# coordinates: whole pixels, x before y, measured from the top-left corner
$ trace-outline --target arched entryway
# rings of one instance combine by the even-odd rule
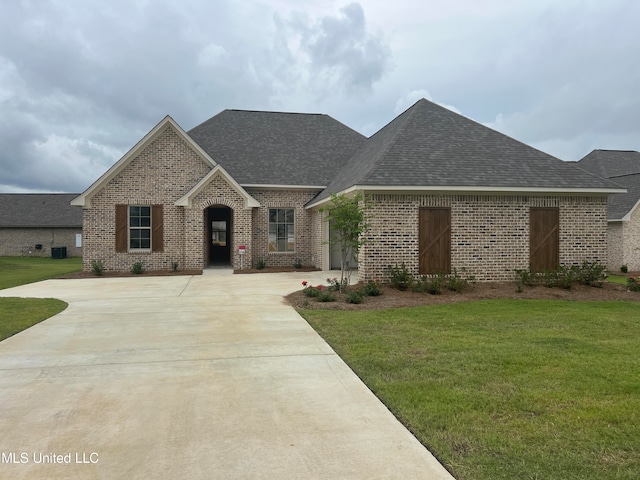
[[[207,259],[209,265],[231,265],[232,234],[232,222],[233,218],[232,211],[228,206],[216,205],[206,209],[206,227]]]

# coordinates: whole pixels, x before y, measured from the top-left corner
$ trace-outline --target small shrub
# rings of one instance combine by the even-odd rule
[[[387,271],[389,278],[389,283],[392,287],[401,291],[405,291],[413,284],[414,280],[413,276],[408,270],[405,264],[403,262],[401,267],[388,265],[387,267]]]
[[[627,273],[628,271],[628,267],[627,265],[623,265],[620,267],[620,271],[623,273]]]
[[[361,304],[363,300],[363,298],[361,294],[357,291],[347,291],[345,295],[345,301],[348,303],[357,304]]]
[[[295,269],[301,269],[303,267],[302,262],[300,259],[295,259],[294,266]]]
[[[261,258],[257,260],[256,265],[256,269],[261,270],[265,268],[266,266],[266,261],[263,259],[265,258]]]
[[[340,291],[345,292],[348,288],[349,284],[347,278],[343,279],[342,284],[337,278],[333,277],[335,278],[327,278],[326,280],[329,285],[328,289],[332,292]]]
[[[178,270],[178,262],[172,262],[172,272],[177,272]]]
[[[520,284],[522,288],[525,286],[532,286],[536,284],[536,277],[534,273],[529,270],[523,270],[515,269],[516,277],[516,285]]]
[[[602,287],[603,282],[607,279],[606,266],[593,262],[584,261],[581,266],[574,267],[575,276],[577,281],[589,286]]]
[[[437,277],[433,277],[423,276],[412,286],[413,290],[417,292],[423,292],[428,293],[434,295],[438,295],[442,293],[442,290],[445,283],[445,275],[440,273]]]
[[[640,278],[634,277],[632,276],[628,278],[627,283],[628,290],[634,292],[640,292]]]
[[[91,269],[93,273],[97,276],[102,276],[104,272],[104,262],[101,260],[92,260],[91,263]]]
[[[134,263],[131,267],[130,271],[134,274],[142,274],[145,270],[145,268],[143,262],[139,260],[139,261],[134,262]]]
[[[359,293],[364,296],[378,296],[382,294],[381,286],[378,278],[374,281],[370,280],[365,284],[360,287]]]
[[[545,272],[541,274],[542,284],[548,288],[560,288],[569,290],[575,282],[575,269],[564,266],[560,266],[557,270]]]
[[[308,297],[317,298],[318,296],[321,292],[321,286],[316,287],[310,286],[306,280],[302,282],[303,288],[303,294]]]
[[[319,292],[316,298],[320,302],[331,302],[335,301],[335,296],[329,292],[325,292],[321,290],[320,289],[321,286],[318,287],[319,291]]]
[[[460,293],[469,289],[472,287],[475,280],[473,277],[469,277],[465,278],[461,277],[455,269],[454,273],[446,278],[446,286],[449,290]]]

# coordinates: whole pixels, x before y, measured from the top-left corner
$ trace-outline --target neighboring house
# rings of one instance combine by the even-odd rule
[[[627,189],[627,194],[610,196],[608,203],[608,264],[611,270],[617,270],[624,264],[632,271],[640,271],[640,210],[638,206],[640,202],[640,152],[634,151],[604,150],[595,150],[576,163],[579,167],[616,183]]]
[[[82,232],[82,209],[69,204],[79,194],[0,194],[0,256],[51,256],[53,248],[62,247],[66,248],[66,256],[82,256],[82,247],[77,245],[77,241]]]
[[[405,264],[415,275],[462,270],[480,280],[513,280],[515,269],[555,269],[560,263],[573,264],[589,261],[606,262],[607,195],[625,191],[619,186],[528,146],[426,100],[422,99],[368,139],[326,115],[225,110],[187,133],[168,116],[71,204],[84,207],[84,268],[89,270],[91,260],[103,260],[107,269],[125,270],[141,259],[149,269],[168,269],[176,262],[179,268],[201,269],[210,264],[223,263],[247,269],[261,259],[268,265],[292,265],[297,261],[325,269],[330,268],[329,227],[318,209],[330,200],[330,193],[362,193],[373,202],[370,238],[358,257],[359,274],[364,280],[384,276],[387,265]]]

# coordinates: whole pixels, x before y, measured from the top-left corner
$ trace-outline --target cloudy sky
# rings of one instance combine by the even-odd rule
[[[357,2],[324,0],[111,0],[103,2],[86,0],[0,0],[0,192],[82,192],[168,113],[187,131],[225,108],[324,113],[369,136],[423,96],[564,160],[578,160],[595,148],[640,150],[640,2],[633,0],[361,0]]]

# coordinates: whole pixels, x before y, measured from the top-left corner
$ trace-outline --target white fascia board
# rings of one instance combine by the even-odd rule
[[[558,188],[536,187],[515,187],[449,186],[366,186],[356,185],[342,192],[344,193],[354,189],[365,191],[371,193],[388,193],[419,192],[423,191],[430,192],[447,192],[490,193],[509,193],[528,194],[533,193],[538,194],[547,193],[571,195],[572,194],[582,194],[605,195],[623,193],[628,191],[623,188],[618,189],[612,188]]]
[[[438,193],[445,194],[449,193],[482,194],[496,194],[512,193],[524,195],[527,194],[553,194],[568,195],[577,194],[582,195],[586,194],[602,196],[613,194],[626,193],[627,189],[601,188],[555,188],[533,187],[492,187],[470,186],[373,186],[355,185],[337,193],[348,195],[360,191],[368,193],[394,193],[398,194],[415,193]],[[311,204],[306,207],[308,209],[315,208],[331,200],[329,196],[327,198]]]
[[[240,184],[244,188],[251,188],[274,189],[278,189],[285,190],[290,189],[313,190],[324,190],[327,186],[302,185],[295,185],[273,184]]]
[[[75,206],[90,207],[90,202],[91,198],[122,171],[129,163],[132,159],[142,151],[161,134],[168,125],[171,126],[187,145],[191,147],[202,159],[213,167],[217,165],[215,161],[168,115],[160,122],[97,180],[84,192],[79,196],[72,200],[70,204]]]
[[[633,213],[640,204],[640,200],[638,200],[634,206],[628,211],[626,215],[625,215],[620,219],[608,219],[608,222],[627,222],[631,221],[631,217]]]
[[[193,198],[205,188],[212,180],[218,176],[222,176],[227,183],[239,194],[244,198],[245,205],[245,209],[249,209],[255,207],[259,207],[260,203],[248,194],[226,171],[222,166],[218,164],[204,177],[185,195],[174,203],[177,206],[191,207],[192,205]]]

